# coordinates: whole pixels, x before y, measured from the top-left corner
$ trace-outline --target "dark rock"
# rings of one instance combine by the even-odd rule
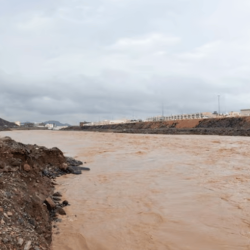
[[[34,220],[32,219],[28,219],[28,221],[31,225],[35,226],[36,224]]]
[[[30,150],[29,149],[25,149],[26,153],[29,154],[30,154]]]
[[[11,199],[11,197],[12,197],[10,192],[5,192],[5,197],[9,199]]]
[[[78,175],[82,174],[81,170],[76,166],[69,166],[67,170],[68,170],[69,173]]]
[[[62,197],[62,194],[59,192],[57,192],[53,194],[53,196],[58,197]]]
[[[65,200],[65,202],[64,200],[62,204],[65,206],[68,206],[69,204],[67,200]]]
[[[86,167],[73,166],[69,166],[67,170],[69,173],[78,175],[83,173],[81,172],[82,170],[87,171],[91,170],[90,169]]]
[[[60,207],[56,209],[56,212],[61,215],[66,215],[66,213],[64,209]]]
[[[70,157],[66,157],[66,160],[69,166],[79,166],[83,164],[83,162],[73,159],[75,158]]]
[[[79,167],[80,170],[90,171],[90,168],[84,167]]]
[[[4,162],[0,161],[0,169],[4,169],[6,165],[5,164]]]

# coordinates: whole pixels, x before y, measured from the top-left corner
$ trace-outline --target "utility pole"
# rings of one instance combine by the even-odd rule
[[[162,117],[164,117],[164,101],[162,104]]]
[[[218,115],[220,115],[220,95],[218,95]]]

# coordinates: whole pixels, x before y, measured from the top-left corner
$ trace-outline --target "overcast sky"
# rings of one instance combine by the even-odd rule
[[[126,118],[144,118],[161,114],[163,103],[165,115],[218,110],[217,96],[221,95],[222,111],[236,111],[242,108],[250,108],[250,0],[90,0],[0,0],[0,117],[12,121],[42,121],[51,119],[74,124],[84,120],[96,120]]]

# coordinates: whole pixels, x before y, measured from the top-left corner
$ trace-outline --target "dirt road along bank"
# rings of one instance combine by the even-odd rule
[[[186,134],[209,135],[218,135],[241,136],[250,136],[250,117],[242,117],[238,118],[229,118],[203,119],[181,120],[172,121],[152,122],[143,122],[122,124],[100,125],[97,126],[69,127],[62,130],[69,131],[88,131],[107,132],[124,133],[147,134]]]
[[[5,136],[11,134],[14,139],[28,143],[35,143],[49,147],[55,146],[60,147],[64,152],[85,161],[92,171],[80,176],[65,175],[57,179],[57,190],[65,195],[65,199],[70,200],[71,206],[64,208],[67,214],[59,225],[60,234],[56,234],[57,230],[53,233],[53,250],[172,250],[249,250],[250,242],[250,173],[249,169],[250,147],[250,137],[233,137],[182,135],[145,135],[106,133],[51,131],[16,131],[14,132],[4,132]]]

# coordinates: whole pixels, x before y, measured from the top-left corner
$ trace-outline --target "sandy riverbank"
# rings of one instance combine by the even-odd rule
[[[57,146],[65,153],[86,162],[91,171],[79,176],[65,176],[58,179],[58,190],[62,191],[71,204],[67,209],[67,214],[59,228],[60,234],[54,234],[53,241],[53,250],[129,250],[167,250],[220,250],[224,249],[241,250],[250,249],[250,209],[250,173],[249,169],[250,145],[250,137],[193,136],[114,134],[83,132],[33,131],[15,131],[13,132],[1,132],[1,135],[10,135],[13,139],[27,143],[33,143],[50,147]]]

